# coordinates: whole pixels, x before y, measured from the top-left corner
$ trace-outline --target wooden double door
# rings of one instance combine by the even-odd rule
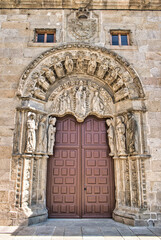
[[[93,116],[88,117],[83,123],[78,123],[74,117],[70,116],[66,116],[63,118],[58,118],[56,126],[56,140],[54,150],[54,155],[49,158],[48,165],[47,194],[47,207],[49,211],[49,218],[59,217],[84,218],[100,217],[98,218],[111,217],[114,206],[114,194],[113,161],[109,155],[109,149],[107,139],[107,131],[105,121],[105,119],[99,119]]]

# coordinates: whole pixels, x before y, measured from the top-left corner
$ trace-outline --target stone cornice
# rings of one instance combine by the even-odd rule
[[[125,1],[121,1],[121,2],[117,0],[113,1],[101,0],[99,2],[95,0],[91,1],[90,0],[86,0],[82,1],[78,0],[65,1],[59,0],[50,1],[46,0],[38,1],[39,0],[32,2],[34,1],[28,0],[29,1],[23,0],[3,0],[0,4],[0,8],[8,8],[15,9],[13,8],[20,9],[18,8],[29,9],[77,9],[81,7],[87,7],[91,10],[94,9],[94,10],[98,9],[98,10],[102,9],[104,10],[108,9],[115,10],[161,10],[161,5],[160,1],[155,0],[149,1],[150,0],[145,0],[135,1],[137,0],[129,1],[131,0]]]

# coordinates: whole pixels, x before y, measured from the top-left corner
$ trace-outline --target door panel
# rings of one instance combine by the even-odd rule
[[[83,196],[82,201],[82,217],[111,217],[112,212],[110,208],[111,208],[111,199],[110,194],[112,193],[108,190],[112,188],[111,187],[110,176],[109,177],[111,159],[109,156],[109,149],[107,143],[107,137],[105,119],[97,119],[93,117],[89,117],[91,119],[87,118],[82,126],[82,134],[83,138],[82,145],[82,157],[83,165],[82,172],[86,173],[82,175],[82,182],[84,186]]]
[[[109,150],[107,142],[107,131],[105,121],[104,119],[98,119],[92,116],[88,117],[83,123],[78,123],[73,116],[67,116],[57,120],[56,143],[54,149],[54,155],[49,159],[48,170],[47,202],[49,210],[49,217],[111,217],[114,206],[114,200],[113,169],[112,160],[109,156]]]
[[[56,136],[56,142],[54,150],[54,155],[49,159],[48,170],[48,175],[47,198],[47,205],[49,209],[49,217],[80,217],[80,191],[78,187],[80,185],[79,160],[80,156],[79,123],[76,122],[74,118],[66,117],[62,119],[58,119],[57,126],[56,124],[57,129]]]

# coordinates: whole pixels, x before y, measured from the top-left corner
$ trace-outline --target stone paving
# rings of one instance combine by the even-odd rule
[[[161,227],[133,227],[118,223],[111,219],[53,219],[49,219],[44,223],[38,224],[25,227],[10,227],[0,226],[0,240],[60,240],[161,240]]]

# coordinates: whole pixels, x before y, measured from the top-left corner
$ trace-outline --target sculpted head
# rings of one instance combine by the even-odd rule
[[[56,121],[56,118],[55,117],[51,117],[49,120],[49,124],[55,125]]]
[[[28,115],[28,119],[34,120],[36,116],[35,113],[29,113]]]

